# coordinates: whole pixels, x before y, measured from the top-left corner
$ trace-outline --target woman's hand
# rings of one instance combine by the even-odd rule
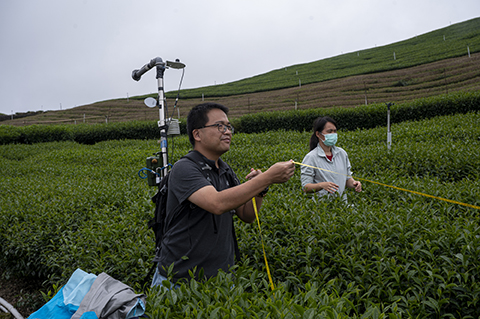
[[[356,192],[361,192],[362,190],[362,185],[360,181],[355,181],[353,184],[354,187]]]
[[[336,184],[332,182],[322,182],[317,184],[318,185],[320,189],[324,189],[330,193],[334,194],[337,190],[338,191],[339,186]]]
[[[352,178],[350,178],[349,180],[348,178],[346,185],[348,188],[352,188],[355,189],[356,192],[361,192],[362,190],[362,185],[360,181],[357,181]]]

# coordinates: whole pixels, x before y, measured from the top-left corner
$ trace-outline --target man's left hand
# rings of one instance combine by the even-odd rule
[[[248,181],[249,180],[263,173],[262,172],[260,169],[257,169],[251,168],[251,172],[245,177]]]

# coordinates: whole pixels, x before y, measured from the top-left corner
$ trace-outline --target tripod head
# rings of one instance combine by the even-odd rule
[[[162,77],[166,67],[174,68],[175,69],[182,69],[186,66],[183,62],[182,64],[179,59],[176,59],[175,62],[169,61],[164,62],[161,57],[157,57],[152,59],[149,63],[145,64],[142,68],[133,70],[132,73],[132,77],[135,81],[139,81],[140,80],[142,75],[151,69],[155,66],[157,67],[157,79]]]

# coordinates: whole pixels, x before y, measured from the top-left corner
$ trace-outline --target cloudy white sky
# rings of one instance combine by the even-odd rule
[[[145,74],[139,82],[132,80],[131,73],[156,57],[172,61],[178,58],[186,65],[182,88],[194,88],[234,81],[291,65],[319,60],[340,54],[392,43],[480,16],[480,0],[229,0],[0,0],[0,113],[9,114],[28,111],[65,109],[104,100],[158,92],[154,69]],[[164,76],[165,90],[172,91],[178,88],[181,70],[167,69]]]

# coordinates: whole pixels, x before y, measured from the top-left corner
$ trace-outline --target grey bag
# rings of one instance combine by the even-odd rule
[[[78,309],[70,319],[79,319],[83,316],[85,318],[94,318],[93,314],[94,312],[97,318],[122,319],[136,317],[143,315],[145,308],[145,294],[136,294],[131,287],[111,277],[105,273],[101,273],[95,280],[90,289],[81,302]]]

